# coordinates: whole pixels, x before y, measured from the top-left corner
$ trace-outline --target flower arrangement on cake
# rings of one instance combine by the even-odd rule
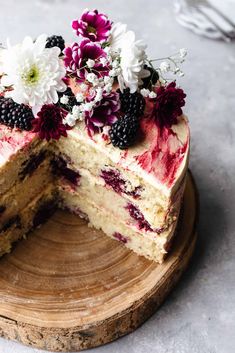
[[[162,128],[168,128],[177,123],[177,119],[182,113],[186,95],[181,88],[177,87],[175,80],[169,80],[164,76],[175,75],[184,76],[179,66],[185,59],[187,52],[183,47],[174,55],[165,58],[152,60],[146,55],[146,45],[140,40],[136,39],[135,33],[127,28],[127,24],[119,23],[113,23],[106,15],[95,10],[91,11],[86,9],[80,17],[72,22],[72,28],[78,40],[66,47],[64,40],[61,36],[55,35],[48,37],[42,34],[35,40],[29,37],[25,38],[22,43],[13,46],[8,43],[6,49],[1,49],[0,114],[0,123],[23,130],[30,130],[46,140],[53,139],[57,140],[62,136],[67,136],[67,130],[72,128],[80,121],[85,121],[86,128],[89,135],[105,132],[107,141],[121,149],[125,149],[137,143],[141,132],[141,118],[152,119]]]

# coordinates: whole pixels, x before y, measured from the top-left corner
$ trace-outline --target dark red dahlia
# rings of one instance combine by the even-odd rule
[[[72,23],[72,27],[75,31],[77,35],[80,35],[89,39],[94,42],[101,42],[105,41],[108,37],[111,29],[111,23],[108,19],[106,15],[100,13],[99,14],[97,10],[89,11],[90,10],[85,10],[79,20],[74,20]]]
[[[81,41],[81,43],[75,43],[70,47],[65,48],[64,53],[65,56],[64,59],[65,66],[68,72],[76,77],[78,81],[84,81],[87,73],[93,71],[100,77],[108,75],[109,70],[108,66],[101,63],[99,59],[103,58],[107,56],[106,52],[101,48],[100,44],[94,43],[87,39]],[[88,59],[91,59],[95,61],[95,64],[91,71],[86,65]]]
[[[90,112],[85,112],[85,121],[89,134],[95,133],[100,131],[100,128],[112,125],[117,119],[117,114],[120,108],[119,94],[115,92],[108,93],[110,94],[104,93],[101,101],[97,103],[96,104]]]
[[[58,140],[61,136],[68,136],[66,131],[70,127],[64,124],[63,123],[63,119],[68,112],[55,105],[51,104],[47,104],[42,106],[41,111],[37,115],[39,116],[32,121],[33,128],[33,132],[38,133],[39,137],[48,141],[52,139]]]
[[[166,86],[161,86],[156,89],[157,96],[154,100],[154,104],[152,114],[152,116],[161,127],[171,127],[172,125],[177,123],[177,117],[182,114],[182,108],[185,104],[185,99],[186,95],[182,89],[176,87],[176,82],[172,82]]]

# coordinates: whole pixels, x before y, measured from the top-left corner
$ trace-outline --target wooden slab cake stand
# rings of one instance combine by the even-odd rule
[[[19,341],[24,344],[52,351],[76,351],[101,345],[116,339],[134,330],[155,312],[175,284],[186,267],[193,252],[196,238],[195,227],[197,216],[197,199],[195,185],[189,172],[184,198],[182,215],[177,237],[170,254],[162,265],[157,264],[135,254],[127,249],[118,242],[109,238],[101,232],[88,227],[84,221],[77,217],[66,212],[58,211],[45,225],[17,244],[12,252],[0,259],[0,335],[6,338]]]

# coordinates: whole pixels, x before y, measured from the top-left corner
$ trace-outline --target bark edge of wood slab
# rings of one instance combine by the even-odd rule
[[[151,316],[167,296],[176,283],[187,266],[194,250],[196,239],[196,226],[198,215],[198,196],[194,180],[189,171],[187,181],[178,233],[170,254],[161,266],[135,254],[116,241],[109,238],[101,232],[89,228],[85,222],[78,217],[59,210],[48,222],[39,229],[35,230],[27,239],[17,243],[13,251],[0,260],[0,336],[31,346],[51,351],[77,351],[105,344],[133,331]]]

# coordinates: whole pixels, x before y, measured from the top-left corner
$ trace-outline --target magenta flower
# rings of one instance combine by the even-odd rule
[[[102,100],[96,104],[91,112],[86,111],[85,114],[85,121],[89,134],[91,135],[94,133],[99,132],[101,127],[112,125],[118,118],[117,114],[120,108],[119,94],[115,92],[112,92],[108,94],[104,92]]]
[[[65,48],[64,53],[65,57],[64,58],[64,63],[68,73],[72,74],[75,77],[77,77],[78,81],[84,81],[86,77],[86,74],[93,71],[100,77],[108,75],[109,69],[107,65],[101,64],[100,59],[102,58],[106,58],[107,54],[105,52],[98,43],[94,43],[87,39],[82,40],[80,44],[75,43],[70,47]],[[95,61],[95,63],[91,70],[86,65],[88,59],[91,59]]]
[[[75,31],[78,36],[80,35],[86,38],[88,38],[93,42],[101,42],[105,41],[108,37],[111,29],[111,23],[108,19],[106,15],[100,13],[96,10],[91,11],[87,10],[85,10],[79,20],[74,20],[72,23],[72,27]]]

